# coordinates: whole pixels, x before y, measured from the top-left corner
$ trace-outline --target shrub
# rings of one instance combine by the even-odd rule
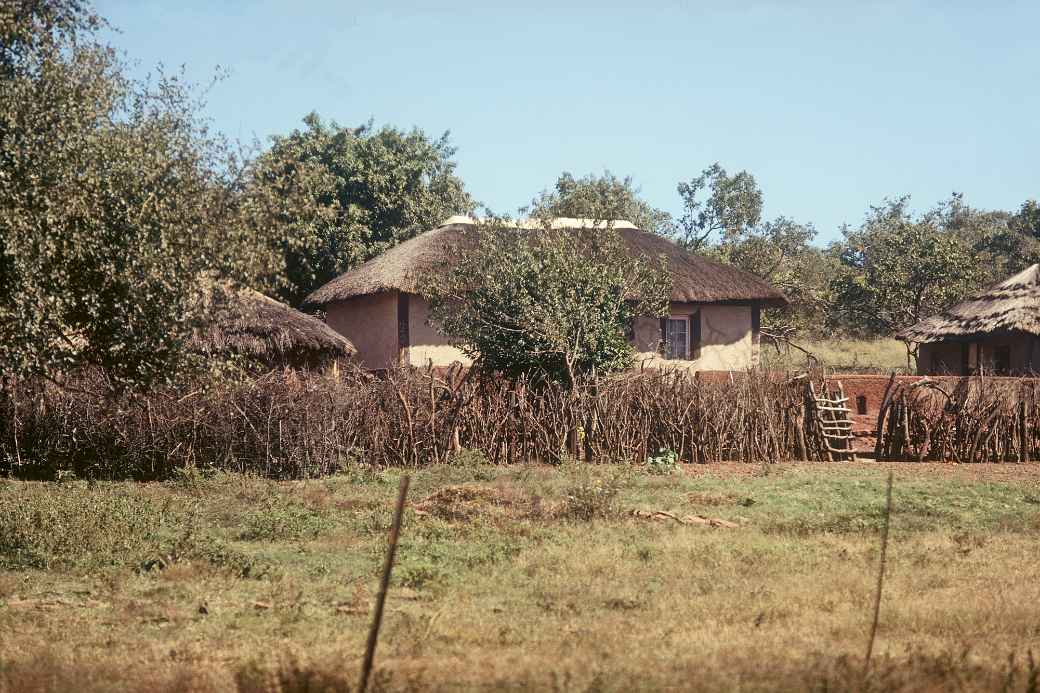
[[[667,313],[669,286],[668,275],[659,259],[633,256],[622,237],[604,221],[599,228],[553,229],[550,219],[541,219],[537,229],[521,228],[491,220],[474,228],[474,239],[454,249],[459,263],[431,286],[431,306],[434,323],[469,355],[475,357],[474,367],[511,378],[528,377],[573,387],[587,374],[620,371],[630,367],[635,350],[626,336],[627,328],[638,317],[658,317]]]
[[[432,562],[428,559],[418,559],[412,562],[406,562],[398,568],[396,578],[402,586],[418,590],[423,588],[436,581],[442,577],[442,571]]]
[[[454,454],[451,460],[451,464],[462,467],[473,468],[477,468],[487,466],[491,464],[486,455],[480,450],[476,450],[467,448],[463,448]]]
[[[645,466],[645,470],[649,473],[655,475],[669,475],[679,472],[678,458],[677,454],[672,450],[660,449],[657,454],[647,458]]]
[[[197,527],[191,526],[171,542],[165,542],[154,551],[151,556],[137,565],[138,572],[146,573],[157,570],[163,570],[177,563],[199,561],[220,570],[227,571],[238,578],[262,578],[271,576],[271,566],[265,562],[231,547],[225,542],[205,532],[199,532]]]
[[[331,521],[325,514],[293,505],[279,505],[275,503],[267,503],[265,507],[252,511],[244,520],[245,527],[237,538],[247,541],[274,541],[317,537],[331,527]]]
[[[617,497],[629,479],[623,468],[615,468],[609,471],[603,471],[587,466],[577,466],[574,481],[565,490],[564,502],[559,514],[567,518],[585,521],[614,517],[621,513]]]

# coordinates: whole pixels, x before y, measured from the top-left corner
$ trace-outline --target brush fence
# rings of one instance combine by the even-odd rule
[[[477,372],[451,369],[445,372],[398,370],[376,376],[359,370],[329,374],[277,373],[254,380],[163,390],[112,400],[91,392],[87,382],[72,390],[39,383],[8,383],[0,403],[0,465],[18,476],[52,477],[61,469],[96,478],[164,478],[177,468],[192,467],[250,471],[278,478],[322,476],[357,462],[381,465],[418,466],[449,462],[463,448],[481,452],[491,463],[556,462],[568,456],[588,461],[642,461],[662,450],[673,450],[682,462],[703,463],[730,460],[756,462],[823,458],[826,452],[812,422],[806,420],[806,383],[750,374],[706,381],[682,372],[649,371],[587,381],[570,390],[558,386],[481,377]]]
[[[322,374],[288,371],[250,380],[205,383],[110,399],[84,378],[69,389],[42,382],[9,381],[0,393],[0,473],[48,479],[65,470],[89,478],[164,479],[180,468],[193,467],[258,473],[279,479],[328,475],[354,464],[419,466],[450,462],[464,449],[481,452],[491,463],[554,462],[570,457],[590,462],[641,462],[663,450],[674,451],[681,462],[696,463],[838,459],[805,377],[790,379],[759,374],[699,378],[684,372],[646,371],[585,381],[570,390],[557,386],[491,378],[469,370],[426,371],[403,369],[377,375],[355,370]],[[877,458],[892,460],[1025,461],[1039,458],[1037,382],[1007,378],[901,382],[891,379],[879,411]]]
[[[898,383],[894,377],[889,383],[878,417],[876,458],[890,460],[978,462],[1027,462],[1038,458],[1038,425],[1040,421],[1037,382],[1031,379],[977,377],[972,378],[933,380],[926,379],[910,383]]]

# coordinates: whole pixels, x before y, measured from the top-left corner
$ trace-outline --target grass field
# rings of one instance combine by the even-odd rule
[[[818,360],[818,364],[830,370],[850,372],[907,372],[907,355],[904,343],[894,339],[861,340],[835,339],[814,340],[804,339],[794,339],[795,343],[809,352]],[[761,350],[761,356],[764,367],[771,370],[802,370],[814,365],[803,352],[792,348],[780,353],[772,346],[763,343]]]
[[[699,466],[663,476],[623,467],[492,467],[473,462],[416,472],[379,650],[373,690],[961,690],[1037,690],[1040,668],[1029,659],[1040,647],[1040,466],[821,464]],[[399,472],[360,470],[325,480],[281,483],[240,476],[188,474],[165,484],[0,483],[0,691],[210,690],[281,691],[349,690],[356,680]],[[863,671],[879,552],[885,474],[893,468],[896,478],[886,587],[872,669]],[[631,510],[720,518],[737,526],[713,527],[633,516]]]

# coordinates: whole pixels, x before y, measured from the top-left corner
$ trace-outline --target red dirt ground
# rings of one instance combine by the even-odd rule
[[[990,463],[967,464],[947,463],[881,462],[862,461],[858,462],[787,462],[770,465],[771,469],[819,473],[837,473],[849,469],[878,471],[883,474],[892,471],[897,479],[933,479],[938,477],[972,482],[1031,481],[1040,482],[1040,463],[1017,464],[1013,463],[994,464]],[[726,478],[761,474],[761,466],[757,464],[725,462],[699,465],[683,465],[684,473],[694,476],[706,475]]]

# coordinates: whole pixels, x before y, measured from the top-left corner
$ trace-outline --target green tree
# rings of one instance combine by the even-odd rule
[[[246,281],[271,261],[238,221],[235,173],[239,169],[226,144],[207,135],[190,88],[177,78],[163,77],[148,85],[129,80],[115,52],[95,39],[102,21],[83,3],[72,0],[46,0],[6,3],[0,14],[0,231],[0,370],[5,375],[40,375],[56,380],[82,367],[98,367],[114,389],[172,379],[184,363],[186,338],[207,312],[207,278],[217,274]]]
[[[786,339],[796,334],[815,333],[821,330],[829,292],[829,284],[836,263],[811,243],[817,233],[811,224],[801,224],[784,217],[762,222],[763,195],[753,175],[745,171],[730,175],[717,162],[707,168],[698,177],[677,186],[684,205],[684,213],[678,225],[678,240],[687,248],[722,262],[733,264],[764,279],[782,290],[792,303],[788,308],[765,311],[762,326],[765,333],[779,339]]]
[[[744,230],[740,235],[731,235],[728,239],[704,252],[722,261],[730,263],[766,280],[784,292],[792,304],[787,308],[767,310],[763,315],[763,330],[774,337],[821,333],[829,300],[830,282],[837,270],[838,261],[811,243],[817,233],[814,227],[781,217]]]
[[[831,285],[833,295],[832,320],[849,331],[868,336],[887,336],[949,306],[979,288],[982,274],[973,248],[963,236],[944,226],[941,207],[916,219],[908,209],[909,197],[904,197],[873,208],[862,226],[858,230],[844,229],[844,240],[839,249],[841,268]]]
[[[1005,211],[997,210],[983,210],[971,207],[960,193],[954,193],[949,199],[941,202],[925,214],[924,218],[935,226],[958,237],[962,242],[972,248],[979,273],[978,278],[979,288],[995,284],[1020,271],[1037,260],[1040,255],[1040,240],[1014,225],[1014,216]]]
[[[454,152],[447,133],[433,140],[418,128],[407,133],[387,126],[376,130],[370,122],[354,129],[326,122],[313,113],[304,118],[305,129],[274,137],[272,147],[254,162],[249,190],[250,206],[262,224],[269,224],[270,239],[284,257],[285,274],[280,296],[289,303],[297,306],[308,294],[345,271],[430,228],[451,215],[470,212],[475,205],[455,173]]]
[[[760,222],[763,202],[762,195],[754,176],[743,170],[731,176],[716,162],[690,181],[679,183],[677,189],[684,205],[684,212],[678,223],[676,231],[679,242],[694,253],[709,247],[713,234],[721,234],[723,241],[738,236]]]
[[[630,366],[634,351],[627,337],[636,316],[661,316],[668,310],[669,280],[661,264],[651,259],[631,257],[618,233],[609,228],[573,230],[552,229],[518,230],[494,220],[479,226],[472,246],[431,293],[432,315],[441,328],[467,354],[475,358],[479,368],[513,377],[526,374],[572,386],[583,374],[613,372]]]
[[[1035,200],[1031,199],[1024,202],[1019,209],[1011,218],[1009,222],[1010,227],[1019,233],[1035,238],[1040,239],[1040,204]]]
[[[562,173],[558,178],[553,189],[544,191],[535,199],[527,210],[533,217],[564,217],[603,220],[626,220],[643,230],[670,236],[672,229],[670,214],[653,207],[639,196],[639,191],[631,177],[619,178],[607,170],[602,175],[590,174],[578,179],[568,172]]]

